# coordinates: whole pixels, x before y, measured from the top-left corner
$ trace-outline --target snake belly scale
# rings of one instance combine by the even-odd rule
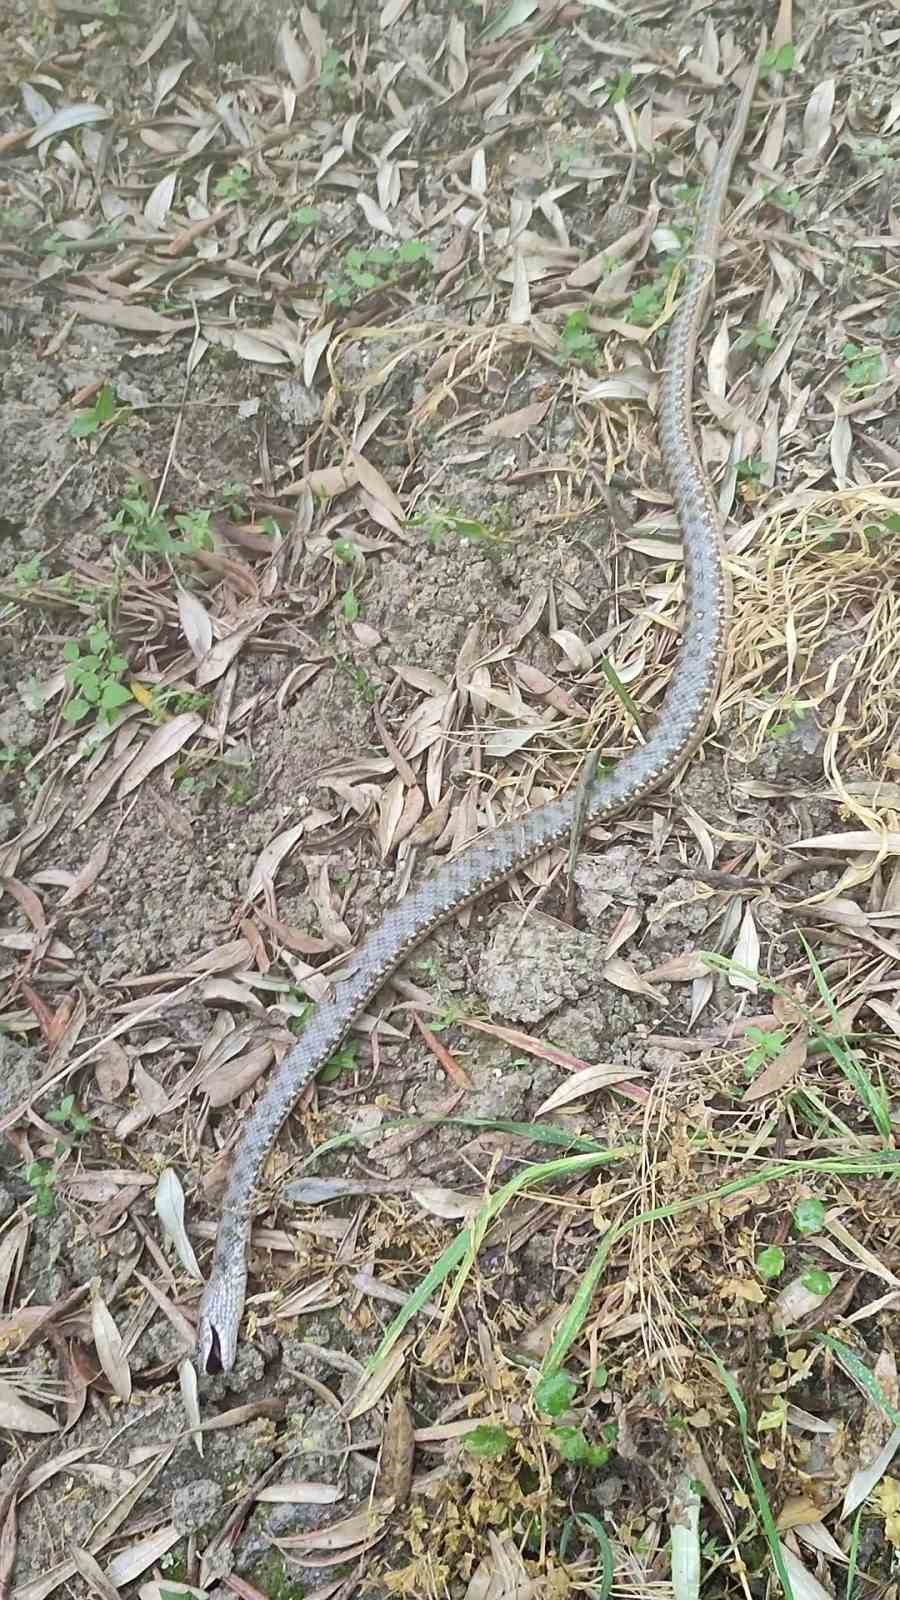
[[[573,793],[498,827],[419,884],[385,915],[358,953],[353,971],[316,1007],[297,1044],[285,1056],[246,1121],[237,1144],[223,1202],[211,1271],[199,1311],[196,1360],[201,1372],[228,1372],[234,1363],[245,1295],[252,1206],[258,1180],[281,1126],[306,1085],[314,1078],[376,993],[405,958],[436,926],[571,834],[581,804],[587,824],[624,812],[673,779],[702,741],[719,686],[727,643],[730,603],[719,516],[702,467],[692,431],[693,367],[715,272],[724,203],[735,158],[743,141],[759,72],[762,44],[744,85],[730,127],[702,195],[689,266],[668,335],[659,393],[658,424],[660,451],[684,544],[684,623],[678,658],[648,741],[624,756],[613,771],[593,777],[584,799]]]

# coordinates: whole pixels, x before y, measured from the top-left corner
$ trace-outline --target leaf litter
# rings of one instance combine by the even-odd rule
[[[82,419],[63,473],[96,478],[108,524],[11,569],[0,597],[16,648],[33,650],[41,742],[2,747],[16,818],[3,847],[4,1035],[46,1054],[3,1109],[20,1191],[6,1222],[4,1426],[80,1433],[88,1394],[127,1429],[88,1434],[98,1490],[105,1461],[124,1471],[138,1392],[179,1393],[148,1466],[11,1592],[37,1598],[64,1583],[182,1589],[164,1563],[183,1538],[192,1594],[259,1505],[350,1498],[344,1520],[271,1525],[284,1556],[395,1595],[603,1592],[685,1593],[694,1554],[738,1579],[757,1536],[786,1592],[826,1593],[862,1560],[851,1519],[861,1508],[882,1537],[867,1548],[868,1577],[886,1576],[894,1543],[891,1157],[897,1066],[898,611],[897,295],[888,181],[897,84],[794,20],[782,5],[734,192],[700,394],[701,446],[726,514],[735,590],[733,651],[707,753],[676,796],[587,838],[643,859],[612,895],[582,886],[581,918],[601,933],[612,1000],[556,1002],[535,1032],[472,1015],[472,973],[443,939],[429,944],[298,1112],[306,1143],[281,1140],[260,1205],[266,1218],[288,1166],[316,1164],[337,1183],[329,1215],[258,1227],[246,1342],[272,1359],[271,1327],[293,1352],[289,1318],[335,1313],[313,1369],[282,1356],[307,1405],[345,1420],[317,1452],[284,1429],[238,1477],[284,1476],[184,1534],[155,1488],[178,1436],[209,1473],[234,1480],[234,1460],[214,1459],[205,1419],[223,1397],[184,1386],[199,1249],[215,1231],[215,1182],[247,1097],[385,900],[407,888],[423,862],[572,784],[587,748],[617,758],[659,703],[680,625],[681,553],[653,442],[654,365],[689,241],[691,194],[751,31],[649,5],[629,39],[611,5],[552,16],[516,3],[433,27],[388,4],[367,28],[301,9],[235,77],[196,18],[50,13],[45,37],[23,25],[5,70],[16,89],[2,132],[9,214],[0,242],[7,282],[63,314],[54,354],[99,341],[63,406]],[[121,867],[153,813],[166,821],[161,871],[195,838],[209,857],[236,831],[247,834],[242,890],[198,939],[96,965],[86,936],[150,911]],[[293,425],[262,424],[240,487],[181,452],[209,402],[257,419],[262,373]],[[301,744],[343,680],[356,698],[350,733],[257,781],[285,716]],[[63,1216],[80,1239],[127,1240],[33,1297],[50,1218]],[[528,931],[556,894],[562,851],[514,884]],[[603,1164],[540,1163],[538,1135],[572,1142],[602,1129]],[[13,1571],[25,1478],[14,1472],[0,1530],[4,1575]],[[536,1399],[562,1348],[576,1387],[550,1419]],[[381,1293],[414,1332],[359,1374],[384,1332]],[[95,67],[128,29],[131,73],[102,86]],[[74,717],[62,646],[76,642],[81,697],[102,711]],[[423,1052],[409,1082],[398,1049],[412,1007]],[[168,399],[127,374],[181,368]],[[682,1510],[685,1472],[720,1510]],[[861,25],[889,63],[890,25],[868,15]],[[356,1154],[318,1155],[333,1130],[351,1130]],[[98,616],[114,641],[82,664]],[[800,1418],[812,1414],[828,1445],[811,1452]],[[822,1225],[803,1230],[804,1204],[822,1201]],[[224,1437],[256,1425],[223,1411]],[[198,512],[195,483],[223,499]],[[667,175],[651,199],[649,156]]]

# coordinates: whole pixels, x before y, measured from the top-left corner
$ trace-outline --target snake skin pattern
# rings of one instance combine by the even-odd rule
[[[684,559],[684,624],[679,656],[648,742],[628,753],[612,772],[594,777],[587,791],[583,818],[588,825],[631,808],[671,780],[703,740],[720,681],[730,616],[730,590],[724,566],[719,514],[703,471],[692,430],[693,372],[697,345],[714,278],[723,207],[734,162],[743,141],[760,66],[762,45],[742,90],[733,121],[703,192],[686,281],[670,326],[659,393],[658,426],[660,452],[682,534]],[[245,1295],[252,1205],[257,1184],[280,1127],[309,1081],[314,1078],[390,975],[433,928],[571,834],[579,798],[571,794],[498,827],[429,876],[385,915],[356,956],[355,968],[313,1012],[298,1043],[285,1056],[245,1123],[236,1148],[221,1214],[211,1272],[199,1312],[196,1359],[200,1372],[229,1372],[235,1358]]]

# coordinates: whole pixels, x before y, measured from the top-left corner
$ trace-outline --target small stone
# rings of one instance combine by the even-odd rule
[[[220,1511],[224,1498],[223,1486],[211,1479],[201,1478],[181,1486],[172,1494],[171,1517],[173,1525],[181,1535],[187,1535],[198,1531],[211,1521]]]

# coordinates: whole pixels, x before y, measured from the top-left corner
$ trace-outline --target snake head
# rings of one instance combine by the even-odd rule
[[[198,1318],[195,1359],[199,1373],[208,1375],[225,1374],[232,1370],[236,1357],[239,1327],[243,1309],[246,1285],[246,1273],[242,1251],[238,1260],[225,1267],[215,1265],[202,1299]]]

